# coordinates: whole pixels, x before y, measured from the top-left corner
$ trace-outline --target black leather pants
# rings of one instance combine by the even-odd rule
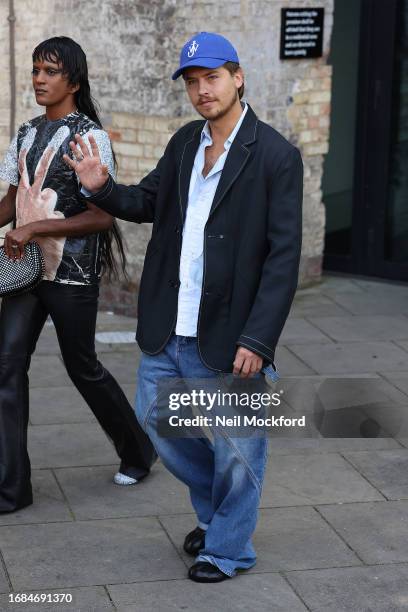
[[[29,410],[28,371],[32,354],[49,313],[54,323],[63,359],[70,378],[91,409],[101,426],[113,443],[121,460],[121,468],[128,474],[140,479],[147,475],[156,455],[150,440],[139,426],[133,410],[119,385],[98,360],[95,351],[95,331],[99,286],[69,285],[43,281],[36,289],[22,295],[3,299],[0,316],[0,512],[10,512],[33,503],[30,476],[30,464],[27,448],[27,430]]]

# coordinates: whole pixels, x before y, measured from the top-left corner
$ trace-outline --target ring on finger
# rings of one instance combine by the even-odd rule
[[[82,152],[79,148],[78,146],[72,146],[71,148],[73,157],[74,157],[77,162],[79,162],[83,160],[84,158],[84,156]]]

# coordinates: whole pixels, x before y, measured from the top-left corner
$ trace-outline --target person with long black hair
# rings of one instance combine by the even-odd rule
[[[0,167],[0,177],[11,185],[0,203],[0,228],[13,221],[16,227],[6,233],[4,247],[7,255],[16,261],[23,256],[25,244],[34,239],[41,246],[45,262],[45,279],[35,288],[23,294],[2,299],[0,316],[0,512],[11,512],[32,504],[30,462],[27,450],[28,398],[28,372],[31,356],[46,320],[50,316],[55,326],[62,355],[68,374],[112,442],[121,460],[120,467],[114,478],[116,484],[135,484],[147,475],[156,456],[152,444],[137,422],[133,409],[116,381],[98,360],[95,350],[95,332],[100,278],[103,272],[118,274],[118,268],[113,249],[113,240],[124,272],[126,260],[120,231],[113,217],[86,201],[81,194],[76,174],[63,162],[63,155],[70,152],[69,143],[78,132],[87,143],[90,133],[99,144],[101,156],[111,175],[115,176],[115,160],[108,134],[103,129],[90,91],[86,56],[79,44],[67,37],[54,37],[43,42],[34,49],[32,79],[36,102],[45,108],[46,113],[22,124],[11,144]]]

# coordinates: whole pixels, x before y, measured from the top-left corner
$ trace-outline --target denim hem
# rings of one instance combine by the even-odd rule
[[[201,561],[204,561],[209,563],[215,566],[222,572],[231,578],[232,577],[236,575],[236,571],[232,570],[228,570],[224,568],[220,567],[220,565],[213,556],[202,555],[198,555],[195,560],[195,564]]]

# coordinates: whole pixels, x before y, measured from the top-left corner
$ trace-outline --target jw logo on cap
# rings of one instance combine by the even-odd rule
[[[191,58],[194,56],[198,49],[199,45],[194,39],[193,41],[189,47],[188,50],[188,57]]]

